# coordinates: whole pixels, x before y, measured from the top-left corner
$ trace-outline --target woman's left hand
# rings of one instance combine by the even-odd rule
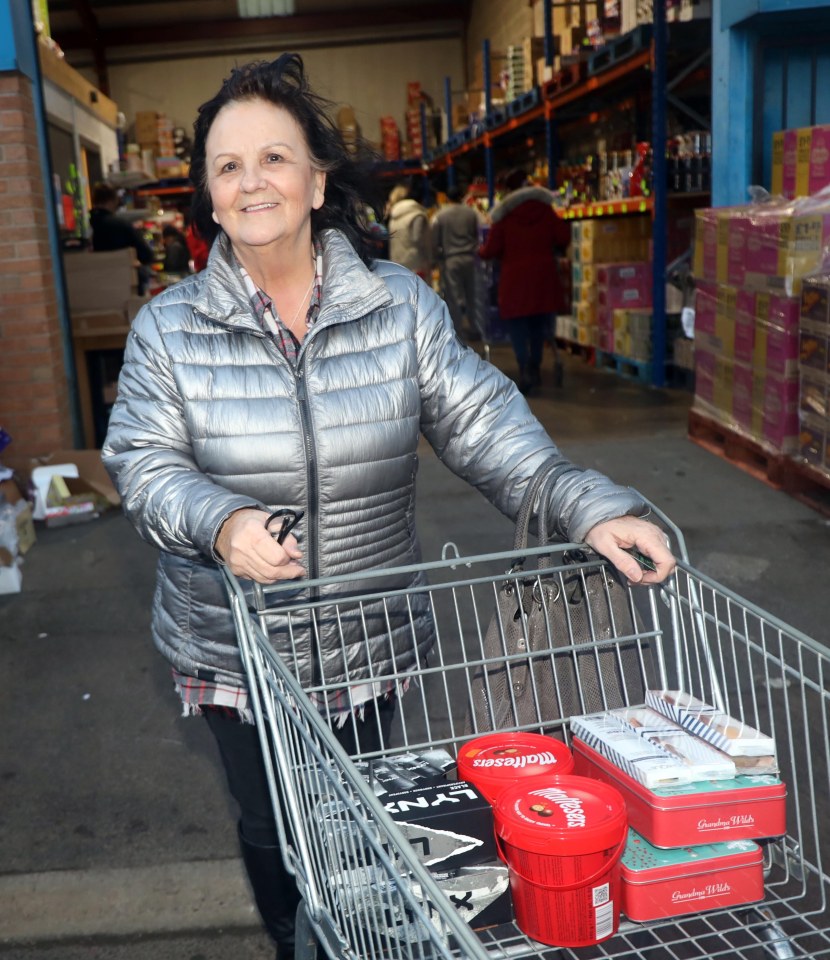
[[[667,538],[661,529],[649,521],[631,516],[624,516],[600,523],[591,528],[585,538],[585,543],[598,553],[608,558],[621,573],[632,583],[648,584],[661,582],[671,575],[677,564],[667,545]],[[631,553],[626,551],[634,549],[651,560],[656,569],[652,571],[644,569]]]

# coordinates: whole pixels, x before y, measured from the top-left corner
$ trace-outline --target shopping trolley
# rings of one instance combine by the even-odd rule
[[[512,551],[464,558],[446,553],[442,560],[411,567],[267,587],[243,585],[226,571],[228,591],[251,693],[283,850],[302,894],[297,937],[299,960],[319,955],[348,960],[562,958],[760,958],[830,957],[828,842],[830,728],[830,654],[826,648],[689,566],[681,537],[676,575],[658,587],[625,587],[636,631],[623,636],[558,637],[549,650],[524,657],[544,657],[572,678],[587,650],[597,650],[594,669],[605,670],[614,659],[599,654],[623,643],[636,646],[644,687],[682,689],[774,736],[787,797],[787,836],[764,843],[765,900],[752,906],[703,912],[644,924],[622,920],[618,934],[600,944],[576,950],[549,947],[529,939],[512,922],[480,929],[463,915],[418,856],[356,765],[439,749],[455,754],[460,743],[484,729],[469,730],[471,692],[476,675],[493,660],[483,656],[485,631],[496,606],[496,593],[506,581],[536,579],[539,589],[595,574],[605,561],[585,556],[574,565],[570,545],[525,549],[520,560]],[[332,734],[325,712],[355,688],[366,689],[364,674],[334,685],[315,675],[301,686],[294,674],[293,651],[300,638],[313,643],[328,631],[377,636],[409,628],[416,648],[425,612],[434,624],[435,645],[410,668],[370,676],[375,690],[397,689],[399,700],[395,724],[379,749],[349,758]],[[567,722],[549,724],[541,718],[525,727],[569,738]],[[283,653],[274,653],[277,636]]]

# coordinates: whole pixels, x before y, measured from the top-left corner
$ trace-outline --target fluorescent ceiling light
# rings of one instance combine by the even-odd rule
[[[291,15],[295,14],[295,0],[237,0],[238,11],[241,18],[262,18]]]

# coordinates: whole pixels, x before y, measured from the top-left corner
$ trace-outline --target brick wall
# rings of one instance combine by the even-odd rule
[[[47,199],[44,192],[34,114],[32,91],[28,78],[16,73],[0,73],[0,424],[13,438],[13,442],[0,456],[4,465],[25,466],[32,456],[73,447],[69,405],[69,397],[47,225]]]

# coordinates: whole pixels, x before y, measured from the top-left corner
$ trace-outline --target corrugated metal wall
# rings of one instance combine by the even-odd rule
[[[756,79],[754,136],[755,142],[753,178],[755,183],[767,185],[771,182],[771,157],[772,135],[775,131],[821,124],[830,124],[830,34],[803,34],[784,39],[759,39],[756,51]]]

